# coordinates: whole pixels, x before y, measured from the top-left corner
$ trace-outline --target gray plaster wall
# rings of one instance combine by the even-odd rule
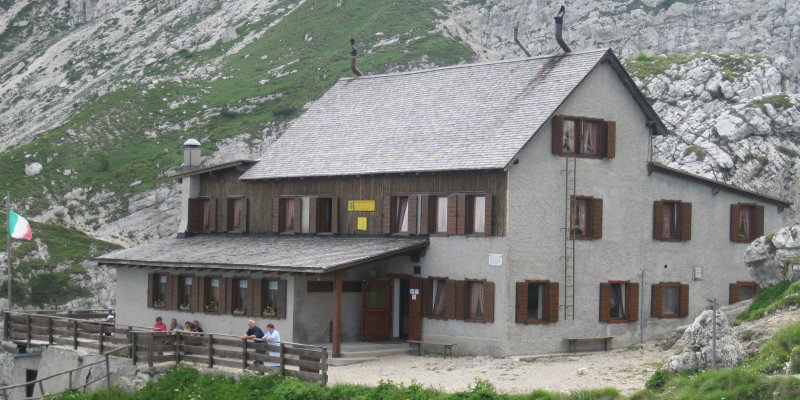
[[[27,353],[22,354],[14,353],[7,353],[0,355],[0,386],[7,386],[25,383],[27,376],[26,374],[27,370],[37,370],[37,378],[45,377],[39,369],[39,364],[41,357],[41,352]],[[10,399],[26,398],[25,386],[8,391],[8,395]]]
[[[616,121],[616,157],[603,159],[578,158],[576,166],[576,195],[603,198],[602,239],[575,242],[575,320],[564,321],[564,228],[567,209],[565,198],[565,159],[551,153],[551,125],[545,125],[519,155],[519,163],[509,169],[508,261],[506,267],[506,308],[496,308],[497,318],[508,322],[508,346],[504,354],[521,354],[559,352],[568,350],[563,338],[578,336],[615,336],[614,346],[625,346],[639,342],[642,325],[644,340],[664,337],[676,326],[687,324],[707,306],[706,298],[717,298],[722,304],[727,303],[728,284],[740,280],[751,280],[741,259],[747,245],[729,241],[730,204],[755,200],[723,191],[713,195],[710,187],[687,179],[656,172],[647,175],[649,135],[645,116],[609,65],[597,67],[555,113],[560,114],[599,118]],[[515,324],[515,281],[546,280],[559,282],[561,314],[558,322],[541,325]],[[611,324],[599,321],[599,284],[611,280],[627,280],[640,283],[640,321]],[[653,239],[653,202],[664,198],[692,203],[692,240],[683,242],[661,242]],[[690,285],[690,315],[684,318],[666,319],[650,318],[650,285],[662,281],[679,281]],[[765,206],[765,232],[781,226],[783,219],[776,206],[760,203]],[[694,266],[703,267],[702,280],[693,280]]]

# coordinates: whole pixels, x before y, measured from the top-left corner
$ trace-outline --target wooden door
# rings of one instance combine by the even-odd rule
[[[391,340],[392,332],[392,314],[393,282],[391,279],[387,279],[367,278],[362,286],[362,341],[386,341]]]
[[[406,294],[409,304],[408,319],[408,340],[421,340],[421,333],[422,319],[421,312],[422,308],[421,287],[421,278],[409,278],[409,293]]]

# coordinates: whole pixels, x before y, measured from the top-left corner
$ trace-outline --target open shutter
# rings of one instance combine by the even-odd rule
[[[755,206],[755,235],[754,239],[764,235],[764,206]]]
[[[156,284],[154,281],[157,275],[153,273],[149,273],[147,280],[147,307],[152,309],[154,301],[154,295]]]
[[[548,290],[548,301],[549,311],[548,322],[557,322],[559,318],[559,286],[558,282],[550,282],[547,284]]]
[[[738,227],[740,219],[741,208],[741,204],[731,204],[730,208],[731,212],[730,223],[730,240],[736,242],[740,241],[738,234]]]
[[[422,195],[420,201],[420,234],[426,234],[430,233],[429,226],[429,209],[430,205],[429,204],[430,196],[426,195]]]
[[[222,302],[221,313],[226,314],[231,314],[233,309],[233,300],[234,292],[233,283],[233,279],[229,278],[221,278],[220,281],[221,286],[220,289],[224,293],[219,296],[225,300]]]
[[[457,196],[457,209],[456,230],[456,234],[460,235],[464,235],[466,232],[466,212],[467,214],[466,205],[466,195],[462,194]]]
[[[653,231],[653,238],[657,240],[662,239],[663,231],[663,201],[654,201],[654,208]]]
[[[209,217],[208,232],[217,232],[217,223],[216,225],[217,217],[217,199],[215,198],[208,199],[209,203]]]
[[[465,290],[466,282],[461,280],[455,282],[455,318],[461,320],[466,319],[467,315],[466,310],[469,308],[464,305],[471,297],[465,294]]]
[[[249,283],[249,289],[252,287],[251,291],[252,295],[250,298],[251,307],[250,308],[250,315],[255,317],[259,317],[264,308],[262,302],[262,279],[251,279]]]
[[[564,126],[563,128],[564,115],[553,116],[552,123],[552,154],[562,154],[563,144],[563,134]]]
[[[526,282],[516,282],[516,323],[527,323],[527,309],[528,301],[527,297],[528,291]]]
[[[294,233],[296,234],[301,232],[302,228],[302,197],[296,197],[293,199],[294,205],[294,214],[293,219]]]
[[[382,215],[382,232],[385,234],[391,234],[391,196],[384,196],[383,200]]]
[[[273,198],[272,205],[272,219],[271,223],[272,227],[272,233],[279,233],[280,225],[280,198]]]
[[[731,283],[729,286],[729,304],[733,304],[739,302],[740,298],[740,291],[739,284],[738,282],[736,283]]]
[[[190,297],[190,301],[189,305],[192,312],[197,312],[201,309],[199,303],[200,303],[199,298],[199,293],[197,284],[199,279],[195,276],[192,276],[192,284]]]
[[[615,148],[616,126],[616,121],[604,121],[605,129],[605,136],[604,140],[605,144],[604,153],[603,155],[608,158],[615,158]]]
[[[247,279],[247,283],[246,298],[245,304],[243,305],[245,309],[245,315],[249,315],[253,316],[256,315],[256,308],[254,304],[255,296],[254,297],[255,291],[255,287],[256,279]]]
[[[421,285],[421,292],[422,302],[421,313],[423,317],[427,317],[430,313],[432,306],[433,299],[432,290],[432,279],[423,279]]]
[[[458,218],[457,195],[448,195],[447,218],[447,231],[448,235],[457,235],[457,222]]]
[[[241,208],[239,220],[240,222],[240,227],[239,231],[243,233],[247,232],[248,226],[247,224],[248,220],[248,201],[247,197],[241,197]]]
[[[689,284],[681,284],[679,288],[679,316],[684,317],[688,316],[689,310]]]
[[[651,287],[651,316],[654,317],[660,318],[662,314],[663,308],[663,293],[661,284],[652,284]]]
[[[331,224],[331,233],[338,234],[338,214],[339,210],[338,203],[338,197],[331,197],[331,208],[330,212]]]
[[[628,291],[629,316],[628,321],[637,321],[639,316],[639,283],[628,283],[629,290]]]
[[[600,285],[599,318],[601,322],[606,322],[610,321],[611,292],[609,283],[601,283]]]
[[[319,198],[315,197],[309,198],[309,209],[308,213],[309,225],[308,233],[317,233],[318,208]]]
[[[287,319],[287,281],[282,279],[278,281],[277,301],[276,299],[277,306],[276,315],[278,319]]]
[[[592,230],[591,234],[592,238],[597,239],[601,238],[602,236],[603,204],[603,200],[595,197],[592,201]]]
[[[167,282],[166,305],[167,309],[177,310],[179,305],[178,289],[179,281],[179,277],[174,275],[167,275]]]
[[[205,305],[205,281],[206,281],[205,277],[195,277],[195,290],[197,293],[197,301],[196,308],[194,308],[195,312],[203,312]]]
[[[455,318],[456,314],[456,281],[448,279],[446,282],[446,295],[445,316],[447,319],[451,319]]]
[[[691,231],[692,209],[692,203],[682,202],[681,205],[681,240],[686,241],[691,240]]]
[[[202,225],[202,199],[192,198],[188,202],[188,217],[187,232],[200,232]]]
[[[494,282],[484,282],[484,301],[483,318],[483,322],[494,322]]]
[[[485,197],[485,219],[484,223],[485,225],[484,232],[486,236],[490,236],[492,233],[492,208],[493,210],[492,201],[492,194],[486,192]]]
[[[408,233],[411,235],[417,235],[417,205],[418,203],[416,195],[410,194],[408,197]]]

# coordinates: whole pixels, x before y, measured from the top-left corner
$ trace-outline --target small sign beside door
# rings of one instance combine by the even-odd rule
[[[417,296],[419,293],[419,289],[415,289],[414,288],[410,289],[411,300],[416,300]]]

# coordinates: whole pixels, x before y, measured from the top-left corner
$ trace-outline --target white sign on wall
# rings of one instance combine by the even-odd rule
[[[503,265],[503,254],[491,253],[489,255],[489,266],[498,266],[498,267]]]

